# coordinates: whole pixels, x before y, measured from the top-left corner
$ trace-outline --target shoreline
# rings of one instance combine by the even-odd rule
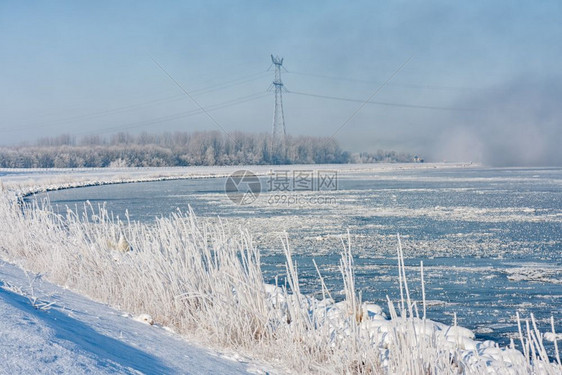
[[[52,191],[93,186],[189,179],[206,178],[224,178],[239,170],[249,170],[259,176],[266,176],[271,170],[280,169],[336,170],[340,173],[359,172],[387,172],[395,170],[434,169],[458,169],[483,167],[479,164],[457,163],[375,163],[373,164],[311,164],[216,166],[162,167],[108,168],[72,168],[68,169],[58,168],[38,169],[34,168],[26,169],[18,168],[12,169],[0,168],[0,182],[4,187],[12,190],[16,195],[22,199],[34,194]],[[132,175],[141,175],[138,177],[129,177]]]

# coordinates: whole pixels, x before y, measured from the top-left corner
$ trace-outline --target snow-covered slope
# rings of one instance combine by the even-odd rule
[[[69,374],[84,374],[88,373],[105,374],[125,373],[166,374],[235,374],[260,373],[263,366],[232,359],[189,342],[161,327],[140,322],[123,313],[56,286],[35,276],[27,274],[16,266],[2,262],[0,268],[0,374],[64,373]]]

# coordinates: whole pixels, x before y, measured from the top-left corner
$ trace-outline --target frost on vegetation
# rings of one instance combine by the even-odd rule
[[[32,278],[26,271],[26,274],[29,284],[28,288],[25,289],[21,287],[2,280],[0,280],[0,287],[7,290],[24,297],[28,300],[31,306],[37,310],[46,311],[50,310],[55,303],[54,301],[49,301],[50,296],[44,297],[39,297],[35,287],[35,283],[43,277],[39,274],[35,275]]]
[[[344,283],[344,298],[336,303],[318,271],[321,300],[301,293],[298,266],[292,259],[292,251],[287,240],[283,241],[286,269],[285,281],[276,285],[265,285],[260,264],[260,255],[247,232],[230,230],[219,222],[207,223],[198,221],[192,212],[173,214],[150,225],[116,219],[103,209],[86,206],[82,216],[70,211],[64,216],[56,214],[48,207],[37,204],[23,206],[3,193],[0,198],[0,257],[30,270],[43,273],[52,281],[131,313],[144,322],[170,327],[178,333],[205,340],[210,344],[267,360],[294,371],[309,373],[408,374],[449,374],[466,373],[529,374],[533,373],[556,374],[562,371],[559,363],[549,361],[542,340],[557,337],[554,328],[548,337],[540,333],[533,318],[529,321],[519,321],[519,352],[514,345],[501,349],[495,342],[476,342],[471,331],[454,324],[450,326],[427,319],[423,271],[420,266],[423,296],[421,304],[411,300],[401,245],[398,249],[398,274],[401,298],[396,303],[388,299],[386,315],[381,306],[362,301],[361,294],[356,291],[353,258],[349,242],[342,253],[339,267]]]

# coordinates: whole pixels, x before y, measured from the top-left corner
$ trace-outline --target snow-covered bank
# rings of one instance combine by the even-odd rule
[[[400,274],[401,293],[404,297],[397,306],[390,302],[387,311],[392,320],[385,319],[380,307],[362,303],[354,285],[352,253],[345,251],[342,257],[341,271],[345,286],[345,300],[335,304],[320,281],[318,289],[325,296],[321,301],[300,293],[297,271],[287,243],[285,250],[287,269],[286,280],[277,287],[263,284],[258,252],[252,245],[252,238],[242,230],[229,232],[222,224],[202,224],[191,214],[175,214],[152,225],[115,222],[107,213],[89,209],[87,216],[79,217],[70,212],[63,218],[52,213],[48,207],[25,207],[23,211],[12,201],[3,198],[0,202],[0,220],[3,224],[0,251],[3,257],[46,274],[51,280],[136,314],[150,313],[157,322],[173,326],[185,335],[207,339],[209,344],[227,347],[289,366],[297,371],[324,372],[452,373],[460,370],[466,373],[496,372],[525,373],[535,372],[556,373],[559,369],[548,363],[541,345],[541,336],[531,325],[523,326],[521,339],[526,355],[511,349],[501,349],[491,342],[481,343],[472,340],[472,333],[459,327],[450,327],[423,319],[423,303],[410,302],[403,265]]]
[[[0,354],[0,374],[62,373],[69,374],[113,374],[117,373],[132,374],[140,373],[153,374],[236,374],[259,373],[256,368],[264,366],[226,359],[219,354],[202,348],[158,326],[151,326],[137,322],[132,317],[42,280],[34,275],[27,274],[15,266],[0,261],[0,340],[2,347]]]
[[[0,182],[4,184],[6,188],[21,195],[25,195],[37,192],[50,191],[70,188],[110,184],[144,182],[177,179],[225,177],[238,170],[248,170],[258,175],[265,175],[273,170],[334,170],[339,173],[368,172],[382,172],[396,170],[448,168],[468,168],[476,166],[472,164],[454,163],[382,163],[378,164],[336,164],[306,165],[280,165],[218,166],[206,167],[202,166],[184,167],[140,168],[88,168],[66,169],[12,169],[0,168]]]

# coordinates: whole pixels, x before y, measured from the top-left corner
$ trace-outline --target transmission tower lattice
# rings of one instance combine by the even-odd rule
[[[283,108],[282,92],[285,91],[284,85],[281,79],[281,71],[283,62],[283,58],[276,56],[271,55],[272,62],[275,68],[275,75],[274,80],[272,83],[275,93],[275,99],[273,121],[273,141],[277,143],[283,143],[286,136],[286,132]]]

